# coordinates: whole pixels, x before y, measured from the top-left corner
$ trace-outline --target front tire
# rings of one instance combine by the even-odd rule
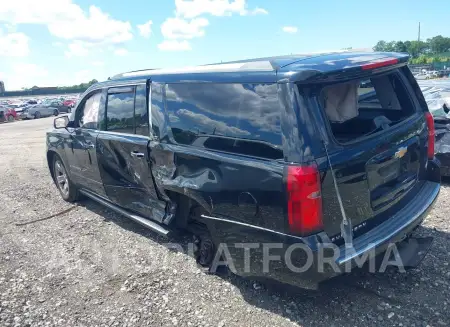
[[[55,155],[53,161],[53,178],[56,185],[63,199],[68,202],[74,202],[79,199],[79,195],[78,190],[74,183],[71,181],[66,169],[61,159],[58,155]]]
[[[59,114],[58,110],[55,109],[53,113],[54,116],[58,116]]]
[[[41,116],[40,112],[38,110],[36,113],[35,111],[34,118],[35,119],[39,119]]]

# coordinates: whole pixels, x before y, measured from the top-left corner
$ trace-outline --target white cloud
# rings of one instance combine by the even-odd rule
[[[294,34],[298,32],[298,28],[294,26],[286,26],[282,28],[283,32],[290,33],[290,34]]]
[[[16,63],[11,65],[8,74],[1,74],[1,78],[5,83],[5,88],[8,90],[17,90],[23,87],[29,87],[33,86],[30,81],[33,81],[45,79],[49,74],[47,70],[39,65],[27,63]],[[38,86],[43,86],[42,84]]]
[[[83,57],[88,55],[89,51],[88,49],[90,45],[84,42],[80,41],[74,41],[73,43],[69,44],[68,49],[69,50],[65,52],[66,57],[70,58],[74,56],[77,57]]]
[[[242,16],[249,15],[268,14],[268,11],[262,8],[257,7],[251,11],[247,10],[247,5],[246,0],[175,0],[176,10],[175,12],[177,17],[183,17],[189,19],[197,17],[206,14],[214,16],[230,16],[233,14],[238,14]]]
[[[117,49],[114,51],[115,55],[120,56],[125,56],[129,54],[127,53],[129,53],[127,49],[123,48],[118,48],[120,49]]]
[[[205,35],[204,27],[206,27],[209,23],[207,19],[203,18],[197,18],[190,21],[178,18],[168,18],[161,26],[161,31],[163,36],[168,39],[178,39],[176,38],[191,39],[197,37],[201,37]]]
[[[266,15],[270,13],[265,9],[258,7],[256,7],[256,8],[248,13],[251,15]]]
[[[175,0],[176,10],[176,15],[186,18],[194,18],[199,16],[203,14],[209,14],[215,16],[228,16],[234,13],[237,13],[243,15],[247,14],[246,7],[246,0],[231,0],[233,1],[225,0],[194,0],[190,1],[182,0]]]
[[[247,5],[246,0],[175,0],[175,17],[170,17],[165,20],[161,26],[161,32],[166,40],[158,46],[161,50],[191,50],[189,42],[171,42],[167,41],[181,39],[188,40],[199,37],[205,36],[205,27],[209,25],[209,21],[203,17],[198,17],[203,15],[222,16],[230,16],[234,14],[238,14],[242,16],[249,15],[268,14],[267,10],[257,7],[251,11],[247,10]]]
[[[0,31],[0,57],[4,56],[7,57],[26,57],[29,53],[29,47],[28,43],[29,39],[24,33],[13,33],[2,35],[1,30]]]
[[[52,46],[57,47],[62,47],[65,45],[61,42],[52,42]]]
[[[131,23],[114,19],[95,6],[90,6],[88,12],[83,11],[81,7],[69,0],[15,0],[13,1],[2,1],[0,8],[0,22],[12,24],[37,24],[46,25],[50,33],[55,36],[63,39],[72,40],[80,40],[95,43],[120,43],[132,39]]]
[[[187,51],[191,50],[191,46],[187,40],[180,41],[174,40],[164,40],[162,43],[158,44],[158,48],[163,51]]]
[[[43,77],[48,75],[48,71],[44,68],[40,66],[35,64],[25,63],[22,63],[18,64],[14,64],[13,67],[13,72],[19,75],[22,75],[22,79],[24,76]]]
[[[149,38],[151,34],[151,27],[153,23],[150,19],[149,21],[141,25],[137,25],[137,26],[139,30],[140,35],[144,37],[145,38]]]

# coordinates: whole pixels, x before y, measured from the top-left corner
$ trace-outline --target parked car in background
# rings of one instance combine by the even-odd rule
[[[16,114],[20,116],[22,112],[25,108],[29,106],[30,105],[25,102],[20,102],[22,103],[13,103],[9,104],[9,107],[13,109],[16,113]]]
[[[69,107],[69,108],[73,108],[75,106],[76,102],[76,100],[72,99],[66,99],[65,101],[64,99],[63,105]]]
[[[430,71],[428,72],[431,76],[431,78],[438,78],[439,76],[439,72],[437,71]]]
[[[298,286],[314,288],[318,283],[337,275],[361,259],[383,253],[395,243],[402,243],[396,248],[405,268],[416,266],[429,249],[432,239],[420,239],[412,234],[425,218],[437,198],[440,187],[439,164],[434,155],[434,123],[423,96],[407,65],[408,55],[386,53],[355,53],[348,52],[306,56],[291,56],[257,59],[174,70],[151,70],[127,73],[90,87],[83,95],[71,115],[55,118],[53,130],[46,134],[46,156],[51,176],[63,199],[72,202],[84,195],[164,236],[181,229],[193,234],[198,248],[196,260],[210,269],[213,259],[226,252],[226,260],[231,258],[235,273],[250,277],[272,279]],[[267,267],[268,249],[280,260]],[[324,259],[330,259],[332,264],[321,270]],[[245,244],[252,244],[250,260]],[[329,249],[327,258],[323,258],[324,248]]]
[[[421,72],[423,73],[420,73],[413,76],[418,80],[427,80],[432,78],[432,75],[430,73],[426,72]]]
[[[0,106],[0,122],[4,121],[11,122],[15,121],[16,117],[17,119],[17,114],[13,108],[6,106]]]
[[[53,106],[54,102],[49,102],[40,104],[36,105],[33,105],[26,108],[21,112],[20,118],[25,119],[37,119],[42,117],[57,116],[58,116],[60,112],[57,106]]]
[[[50,102],[49,102],[51,106],[57,108],[60,113],[70,113],[71,111],[72,107],[69,106],[63,103],[65,102],[61,100],[55,100]]]

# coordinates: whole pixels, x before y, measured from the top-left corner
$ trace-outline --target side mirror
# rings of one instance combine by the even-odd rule
[[[60,129],[67,128],[67,127],[69,123],[69,117],[67,116],[62,116],[54,119],[54,128],[56,129]]]

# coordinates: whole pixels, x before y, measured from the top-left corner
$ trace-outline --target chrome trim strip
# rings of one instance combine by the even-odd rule
[[[152,123],[152,110],[151,112],[152,106],[152,84],[150,80],[149,85],[149,92],[147,104],[147,108],[149,123],[149,134],[151,135],[153,134]]]
[[[294,238],[304,241],[305,240],[301,237],[287,234],[273,230],[258,226],[245,223],[237,221],[230,220],[216,217],[208,216],[202,214],[201,217],[207,219],[230,223],[240,225],[245,227],[252,228],[260,230],[267,232],[275,233],[276,234],[287,237]]]
[[[121,136],[125,136],[137,138],[148,139],[150,142],[150,138],[151,137],[138,134],[123,133],[119,132],[107,131],[98,131],[99,134],[108,135],[108,134],[112,135]]]
[[[138,223],[163,236],[167,237],[170,231],[166,229],[162,226],[154,222],[142,217],[138,215],[133,214],[111,203],[105,199],[101,198],[94,194],[89,191],[81,189],[79,192],[86,196],[99,203],[116,212]]]
[[[423,215],[432,205],[438,196],[440,189],[440,183],[426,182],[422,189],[410,203],[414,204],[394,215],[390,219],[364,234],[358,238],[354,239],[353,246],[354,251],[348,250],[345,251],[345,245],[340,248],[342,255],[336,259],[336,264],[341,265],[365,253],[385,244],[390,240],[394,238],[404,230],[415,222],[425,218]],[[402,222],[401,220],[402,216],[411,218]],[[425,203],[417,199],[427,198]],[[387,235],[385,234],[388,229],[392,229]]]
[[[98,83],[101,85],[95,86],[95,85],[91,88],[86,91],[90,91],[87,93],[91,93],[93,91],[118,87],[122,87],[140,85],[146,85],[146,81],[139,81],[141,82],[131,81],[127,82],[121,81],[121,83],[116,83],[112,82],[103,84],[104,83]]]

